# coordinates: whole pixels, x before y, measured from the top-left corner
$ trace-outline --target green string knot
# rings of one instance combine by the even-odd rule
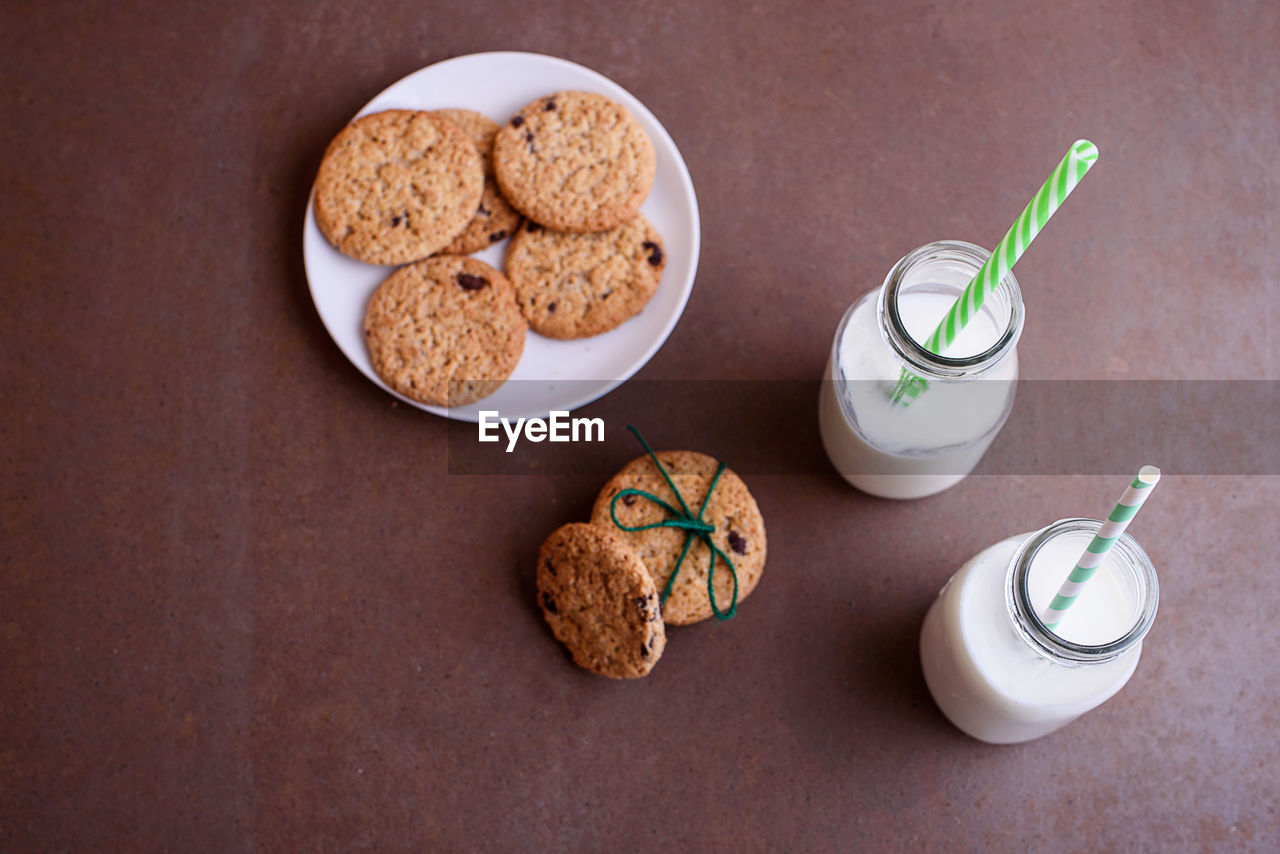
[[[707,587],[713,615],[719,620],[726,620],[735,616],[738,596],[738,578],[732,560],[710,538],[716,526],[703,520],[702,515],[726,466],[721,461],[696,516],[692,512],[662,465],[637,428],[629,424],[627,429],[634,434],[661,474],[679,503],[678,509],[654,494],[636,488],[625,488],[612,498],[610,512],[613,523],[622,531],[635,532],[658,528],[671,528],[684,530],[686,535],[683,547],[661,594],[660,603],[665,604],[684,561],[695,539],[700,540],[708,546],[710,556]],[[616,516],[616,505],[619,500],[630,496],[640,496],[659,506],[669,514],[669,518],[648,525],[626,526]],[[717,557],[727,566],[733,581],[733,593],[730,607],[725,611],[719,610],[714,589],[714,579]]]

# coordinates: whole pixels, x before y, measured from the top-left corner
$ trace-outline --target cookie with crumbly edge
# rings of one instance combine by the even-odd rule
[[[538,603],[556,638],[568,648],[576,664],[594,673],[612,678],[638,678],[648,674],[661,656],[667,638],[654,582],[636,554],[613,532],[585,523],[570,523],[554,531],[543,544],[538,555],[537,578]]]
[[[424,258],[449,245],[471,220],[479,207],[485,182],[481,160],[475,145],[454,123],[423,111],[391,110],[358,117],[332,140],[324,156],[316,179],[314,202],[316,222],[326,239],[341,252],[363,262],[386,265],[407,263]]]
[[[763,572],[768,548],[765,527],[758,505],[740,477],[727,467],[721,474],[701,519],[715,526],[710,538],[732,561],[738,577],[738,602],[743,600],[755,589]],[[597,497],[591,516],[592,523],[615,531],[637,553],[653,577],[656,589],[662,593],[685,543],[686,532],[673,528],[657,528],[629,533],[617,528],[610,515],[610,503],[622,490],[632,488],[652,493],[677,509],[680,504],[648,455],[633,460],[607,483]],[[671,625],[687,625],[714,616],[707,588],[711,551],[699,537],[694,539],[663,608],[664,621]],[[656,454],[695,517],[699,512],[719,463],[715,458],[693,451],[660,451]],[[630,528],[661,522],[671,516],[664,509],[639,495],[625,495],[616,502],[617,520]],[[722,613],[730,609],[734,587],[728,567],[717,557],[714,586],[717,606]]]
[[[501,126],[495,121],[480,113],[464,109],[443,109],[432,111],[431,115],[445,118],[462,130],[475,144],[481,159],[484,178],[484,188],[478,208],[471,220],[454,240],[442,250],[441,254],[468,254],[479,251],[514,234],[523,217],[502,195],[493,176],[492,161],[493,138]]]
[[[665,264],[661,237],[643,215],[637,215],[628,222],[607,231],[584,234],[553,231],[527,221],[514,238],[507,255],[506,269],[525,317],[534,331],[556,339],[578,339],[606,332],[641,312],[657,289]]]
[[[651,190],[657,162],[652,143],[637,120],[623,106],[597,93],[561,91],[528,104],[498,132],[494,140],[493,161],[495,176],[502,192],[523,215],[546,227],[562,231],[591,232],[615,228],[633,217]]]
[[[411,399],[440,406],[461,406],[492,394],[510,376],[522,354],[527,327],[515,301],[510,283],[502,273],[482,261],[463,256],[449,255],[429,258],[397,270],[376,289],[369,302],[363,326],[366,343],[375,372],[390,388]]]

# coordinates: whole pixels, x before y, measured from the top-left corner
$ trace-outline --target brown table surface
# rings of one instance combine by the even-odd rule
[[[1271,3],[631,3],[229,3],[7,3],[0,14],[2,355],[0,359],[0,851],[691,850],[1277,850],[1280,846],[1280,601],[1275,564],[1280,477],[1171,471],[1133,529],[1159,567],[1163,600],[1134,679],[1115,699],[1055,735],[1017,747],[990,747],[959,734],[931,703],[916,656],[919,623],[941,583],[966,558],[995,539],[1066,516],[1104,514],[1124,484],[1123,472],[977,475],[936,498],[897,504],[860,495],[817,461],[816,385],[838,314],[910,248],[947,236],[993,245],[1072,139],[1090,137],[1103,151],[1099,164],[1019,267],[1029,312],[1020,352],[1024,378],[1277,380],[1280,10]],[[703,242],[697,286],[669,341],[632,383],[586,411],[605,414],[610,441],[601,472],[635,455],[622,426],[633,420],[661,447],[755,446],[762,462],[744,473],[768,521],[770,556],[762,583],[732,622],[674,629],[660,666],[643,682],[610,682],[574,668],[533,605],[533,556],[547,532],[586,515],[602,476],[541,470],[532,450],[524,474],[476,476],[448,463],[472,436],[394,400],[356,372],[330,340],[310,301],[298,239],[310,184],[326,142],[370,96],[405,74],[447,57],[496,48],[558,54],[603,72],[637,95],[664,123],[685,156],[699,195]],[[730,413],[680,380],[786,380]]]

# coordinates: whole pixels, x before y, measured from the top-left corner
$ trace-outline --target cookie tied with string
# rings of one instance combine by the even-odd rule
[[[692,451],[658,451],[632,461],[606,484],[593,506],[591,523],[615,531],[639,555],[661,595],[666,591],[662,606],[665,623],[685,626],[712,617],[727,618],[758,584],[766,561],[767,543],[763,519],[755,500],[740,477],[712,457]],[[666,478],[654,461],[662,464]]]
[[[648,571],[617,533],[585,523],[571,523],[556,529],[543,544],[538,557],[537,576],[538,603],[556,638],[568,648],[578,666],[609,678],[638,678],[648,674],[665,649],[666,636],[657,592]]]

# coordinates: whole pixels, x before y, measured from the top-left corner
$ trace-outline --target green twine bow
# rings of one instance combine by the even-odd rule
[[[610,511],[612,520],[619,529],[630,533],[657,528],[675,528],[687,531],[684,545],[661,594],[660,603],[664,606],[695,537],[707,545],[711,554],[708,575],[708,592],[713,615],[719,620],[726,620],[735,616],[738,596],[738,578],[732,561],[710,538],[716,526],[702,520],[702,516],[726,464],[720,462],[697,515],[693,515],[679,491],[639,431],[631,424],[627,428],[636,436],[679,502],[680,508],[674,507],[652,493],[632,488],[623,489],[611,500]],[[634,527],[627,526],[620,522],[616,514],[616,502],[627,496],[639,496],[647,499],[666,510],[672,517],[655,523]],[[730,608],[723,612],[718,608],[714,588],[714,574],[717,556],[727,565],[733,581],[733,594]]]

